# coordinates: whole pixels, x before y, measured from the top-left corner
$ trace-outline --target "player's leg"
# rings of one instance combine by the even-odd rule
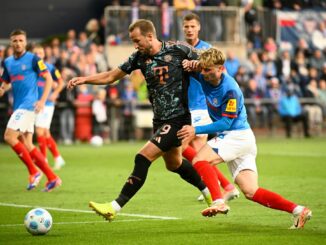
[[[31,190],[35,188],[38,184],[41,178],[41,174],[34,164],[34,163],[27,149],[23,143],[18,140],[20,133],[21,132],[8,128],[7,128],[4,135],[4,140],[8,143],[25,165],[27,167],[29,174],[29,183],[27,187],[27,190]]]
[[[47,192],[51,191],[56,187],[60,186],[62,181],[61,180],[52,170],[48,164],[45,158],[41,152],[37,149],[33,143],[33,133],[27,132],[20,136],[21,140],[24,144],[28,150],[31,157],[37,166],[46,176],[48,180],[43,191]]]
[[[181,156],[182,148],[183,147],[174,147],[169,150],[170,151],[165,152],[163,156],[166,166],[168,170],[173,172],[179,174],[181,178],[189,183],[198,189],[202,194],[207,203],[208,206],[210,206],[212,202],[212,198],[209,190],[206,186],[205,184],[191,164],[191,163],[186,160],[187,159],[182,159],[182,154]]]
[[[37,141],[39,147],[41,152],[46,159],[47,159],[47,152],[46,150],[47,146],[45,134],[45,128],[40,127],[36,126],[36,129],[35,129]]]
[[[46,142],[47,146],[52,154],[54,158],[54,169],[58,170],[62,168],[65,164],[65,162],[58,149],[56,141],[53,138],[51,134],[49,129],[46,129],[45,132]]]
[[[160,156],[162,155],[162,151],[154,144],[152,142],[148,141],[135,157],[135,161],[134,168],[131,174],[128,178],[121,191],[118,197],[113,201],[109,203],[103,203],[103,204],[90,201],[89,205],[95,212],[102,216],[106,219],[110,221],[114,219],[116,215],[122,208],[137,192],[143,185],[146,179],[148,171],[152,161],[156,160]]]
[[[201,175],[202,179],[209,189],[211,193],[213,200],[213,204],[208,208],[203,210],[202,213],[205,216],[213,216],[219,213],[227,214],[230,209],[225,203],[219,185],[217,176],[214,170],[215,166],[211,165],[216,164],[223,162],[223,160],[207,143],[197,154],[195,158],[193,159],[194,167],[198,172],[205,173]]]
[[[296,204],[286,199],[280,195],[276,193],[270,191],[266,189],[260,188],[258,185],[258,180],[257,173],[249,169],[245,169],[240,172],[235,179],[236,183],[244,194],[247,199],[251,200],[269,208],[275,209],[287,212],[293,214],[294,218],[294,223],[293,228],[303,228],[305,222],[311,218],[312,213],[309,209],[302,206]]]

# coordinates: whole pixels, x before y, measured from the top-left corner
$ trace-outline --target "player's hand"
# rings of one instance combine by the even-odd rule
[[[37,113],[41,112],[44,108],[44,102],[40,101],[37,101],[34,105],[34,109],[36,113]]]
[[[1,97],[5,94],[5,90],[1,87],[0,88],[0,97]]]
[[[58,94],[56,93],[52,93],[48,99],[50,101],[55,102],[58,96]]]
[[[75,77],[71,79],[67,84],[67,88],[70,89],[71,89],[78,85],[84,84],[86,81],[85,77]]]
[[[186,125],[181,128],[183,129],[180,129],[177,133],[177,137],[183,141],[190,142],[194,137],[195,139],[195,129],[194,127],[189,125]]]
[[[200,66],[199,61],[195,60],[188,60],[186,59],[182,61],[182,65],[184,70],[188,72],[200,70],[199,69]]]

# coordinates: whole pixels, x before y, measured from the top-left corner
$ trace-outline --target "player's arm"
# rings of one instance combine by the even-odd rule
[[[70,80],[67,85],[67,88],[70,89],[78,85],[85,84],[89,84],[100,85],[111,84],[118,80],[122,78],[127,74],[119,68],[115,68],[114,70],[108,71],[85,77],[76,77]]]
[[[52,74],[52,78],[57,84],[57,85],[53,91],[49,99],[50,100],[54,102],[57,98],[59,94],[62,90],[64,87],[64,82],[60,73],[59,70],[55,69],[54,74]]]
[[[45,83],[43,93],[40,99],[40,100],[35,103],[35,112],[40,112],[44,107],[46,101],[50,93],[52,87],[53,81],[51,74],[48,72],[44,72],[43,71],[42,76],[45,80]]]
[[[0,97],[2,97],[5,93],[6,91],[10,90],[11,86],[11,84],[9,83],[7,83],[3,81],[0,87]]]
[[[0,97],[2,97],[5,93],[6,91],[10,90],[11,87],[10,78],[8,71],[5,65],[3,65],[4,70],[2,76],[0,78],[0,82],[2,82],[2,83],[0,87]]]

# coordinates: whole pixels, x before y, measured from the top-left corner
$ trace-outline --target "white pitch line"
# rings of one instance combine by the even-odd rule
[[[54,225],[63,225],[80,224],[86,224],[103,223],[111,223],[108,221],[81,221],[79,222],[53,222]],[[131,219],[127,220],[120,220],[114,221],[114,223],[127,222],[135,222],[149,220],[147,219]],[[0,224],[0,227],[9,227],[24,226],[24,224]],[[155,219],[157,220],[155,221],[161,221],[159,220]]]
[[[180,218],[174,217],[156,216],[151,215],[137,214],[119,213],[118,214],[118,215],[123,216],[136,217],[150,219],[170,220],[176,220]],[[48,210],[51,210],[63,212],[67,212],[84,213],[94,213],[94,211],[85,210],[73,209],[69,209],[50,207],[41,207]],[[14,207],[17,208],[36,208],[41,206],[24,205],[9,203],[4,203],[0,202],[0,206]]]

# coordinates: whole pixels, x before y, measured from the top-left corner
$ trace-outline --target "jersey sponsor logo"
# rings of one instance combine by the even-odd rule
[[[168,73],[169,69],[168,66],[162,66],[160,67],[155,67],[153,68],[154,74],[154,75],[159,77],[159,84],[163,85],[166,84],[165,78],[166,79],[170,78]]]
[[[20,81],[24,80],[26,78],[22,75],[15,75],[17,76],[12,75],[11,74],[10,79],[11,82]]]
[[[227,104],[226,109],[225,111],[230,112],[236,112],[236,99],[230,99]]]
[[[46,65],[44,64],[43,60],[39,60],[38,62],[38,66],[41,72],[42,71],[43,71],[47,69]]]

